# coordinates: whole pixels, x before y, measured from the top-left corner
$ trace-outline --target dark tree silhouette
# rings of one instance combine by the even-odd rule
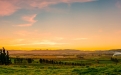
[[[30,58],[27,59],[28,63],[32,63],[32,59]]]
[[[11,60],[9,58],[9,54],[8,50],[6,54],[6,52],[4,46],[2,50],[0,50],[0,64],[5,65],[3,64],[7,65],[11,63]]]

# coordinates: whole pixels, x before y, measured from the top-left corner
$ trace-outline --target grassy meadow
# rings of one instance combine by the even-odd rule
[[[23,62],[25,63],[17,63],[15,64],[13,59],[15,58],[11,58],[12,64],[8,65],[0,65],[0,75],[9,75],[7,74],[12,75],[121,75],[121,61],[119,57],[118,59],[119,61],[117,62],[111,61],[110,57],[112,56],[86,56],[82,59],[78,58],[51,58],[53,59],[49,58],[47,59],[49,60],[60,61],[66,63],[64,62],[69,63],[92,63],[89,65],[81,65],[83,66],[78,65],[74,65],[68,64],[69,65],[61,64],[55,64],[41,63],[39,62],[39,58],[33,58],[34,61],[31,63]]]
[[[68,75],[66,74],[71,75],[121,75],[121,64],[116,64],[118,65],[114,64],[105,64],[107,65],[101,64],[97,64],[89,66],[70,66],[60,65],[56,65],[40,64],[30,64],[26,65],[23,64],[19,65],[12,65],[4,66],[6,65],[0,66],[0,75],[9,75],[7,74],[12,75]]]

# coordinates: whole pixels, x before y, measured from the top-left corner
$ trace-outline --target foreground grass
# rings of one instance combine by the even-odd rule
[[[67,66],[69,67],[56,66],[58,65],[54,66],[48,66],[50,65],[46,66],[42,66],[38,65],[40,66],[25,65],[12,65],[8,66],[0,66],[0,75],[9,75],[7,74],[12,75],[66,75],[67,74],[72,75],[70,74],[76,75],[76,73],[72,73],[73,69],[73,67],[71,67]]]
[[[7,74],[12,75],[121,75],[121,64],[116,64],[118,65],[114,64],[107,64],[109,65],[100,64],[89,66],[68,66],[62,65],[58,66],[60,65],[56,65],[52,66],[54,65],[42,64],[36,64],[32,65],[34,64],[30,65],[30,64],[28,65],[14,65],[4,66],[0,65],[0,75],[9,75]]]

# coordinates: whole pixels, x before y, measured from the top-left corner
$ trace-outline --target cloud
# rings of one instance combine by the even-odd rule
[[[34,20],[34,18],[35,18],[37,14],[32,14],[34,15],[24,16],[23,15],[22,20],[29,22],[26,24],[20,24],[16,26],[24,27],[31,26],[36,22],[38,21]]]
[[[43,41],[39,42],[31,43],[34,45],[41,44],[50,45],[54,45],[58,44],[58,43],[50,41]]]
[[[12,14],[18,10],[19,9],[33,9],[38,8],[39,9],[43,9],[50,6],[51,5],[53,5],[61,3],[65,3],[70,4],[76,2],[87,2],[96,1],[94,0],[0,0],[0,16],[7,16]]]
[[[51,5],[62,3],[69,3],[82,2],[86,2],[97,1],[95,0],[16,0],[20,3],[17,5],[19,5],[23,8],[33,8],[31,7],[36,8],[42,9]],[[20,5],[23,4],[22,6]]]
[[[43,44],[48,45],[57,45],[68,44],[66,43],[61,43],[48,40],[43,40],[39,42],[35,42],[31,43],[34,45],[41,44],[45,45]]]
[[[34,41],[30,43],[24,43],[11,45],[14,46],[18,46],[31,45],[59,45],[68,44],[66,43],[61,43],[55,42],[48,40],[43,40],[39,42],[34,42]]]
[[[37,21],[33,19],[36,17],[36,14],[32,14],[34,15],[24,16],[22,18],[23,20],[31,23],[35,23]]]
[[[26,27],[34,25],[31,23],[29,24],[22,24],[16,25],[20,27]]]
[[[42,9],[43,8],[47,7],[51,5],[62,3],[67,3],[68,4],[78,2],[87,2],[96,1],[94,0],[35,0],[27,3],[31,3],[27,5],[31,6],[29,7],[34,7]]]
[[[62,1],[65,3],[69,3],[80,2],[86,2],[97,1],[95,0],[59,0]]]
[[[0,16],[7,16],[12,14],[18,10],[16,9],[20,9],[19,8],[8,1],[6,0],[0,0]]]

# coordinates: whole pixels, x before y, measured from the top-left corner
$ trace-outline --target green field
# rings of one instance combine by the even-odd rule
[[[7,56],[4,49],[3,53],[1,53],[0,68],[0,75],[33,75],[121,75],[121,56],[112,56],[112,54],[100,53],[99,52],[97,53],[94,52],[90,53],[87,52],[86,54],[81,53],[80,55],[37,55],[35,52],[36,56],[32,54],[19,54],[19,56],[16,54],[15,56],[14,54],[9,56],[7,51]]]
[[[9,75],[7,74],[12,75],[121,75],[121,64],[116,64],[118,65],[114,64],[104,65],[99,65],[85,66],[81,67],[83,66],[65,66],[55,65],[39,64],[40,65],[36,64],[30,65],[30,64],[28,65],[15,65],[3,66],[5,65],[1,66],[0,67],[0,75]]]
[[[0,75],[9,75],[7,74],[12,75],[121,75],[121,63],[120,59],[118,59],[119,61],[120,62],[116,63],[112,61],[111,61],[109,57],[99,57],[101,58],[97,58],[83,59],[69,59],[71,58],[67,59],[53,59],[53,60],[65,62],[70,63],[91,63],[91,65],[87,65],[81,66],[75,65],[77,66],[72,65],[56,64],[41,63],[37,62],[40,60],[38,59],[33,59],[35,60],[31,63],[25,63],[17,64],[13,63],[13,59],[11,65],[0,65]],[[100,61],[98,62],[98,64],[96,60]]]

